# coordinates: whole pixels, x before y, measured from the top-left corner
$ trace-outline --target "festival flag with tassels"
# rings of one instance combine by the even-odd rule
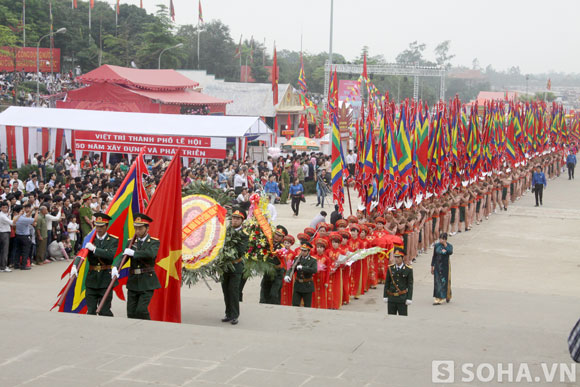
[[[109,206],[105,212],[111,217],[107,233],[118,238],[119,242],[115,255],[114,265],[118,266],[124,250],[128,245],[128,241],[134,236],[133,214],[144,212],[145,205],[148,200],[143,183],[143,175],[148,173],[143,157],[145,149],[144,147],[135,160]],[[80,262],[77,269],[78,277],[70,278],[59,294],[59,300],[53,307],[59,306],[59,312],[79,313],[83,314],[87,312],[85,296],[85,282],[88,271],[87,257],[89,251],[85,248],[86,244],[93,241],[95,233],[94,229],[84,238],[82,248],[79,252]],[[124,299],[121,287],[127,282],[130,262],[129,261],[119,270],[119,285],[113,288],[120,299]],[[61,279],[71,272],[72,262],[62,275]],[[60,297],[64,294],[64,298]]]
[[[421,191],[424,195],[427,187],[428,163],[429,131],[429,114],[426,107],[423,115],[421,109],[417,115],[417,122],[415,128],[415,150],[416,159],[415,163],[417,171],[417,176]]]
[[[338,87],[337,74],[336,71],[331,76],[331,82],[329,86],[329,107],[331,107],[330,113],[331,129],[331,147],[332,145],[331,156],[332,161],[331,168],[331,180],[333,196],[333,200],[338,204],[340,213],[343,212],[344,195],[343,182],[343,173],[345,165],[344,166],[341,145],[341,141],[338,120]]]
[[[298,84],[300,91],[304,94],[308,93],[308,88],[307,88],[305,75],[304,71],[303,58],[302,51],[300,54],[300,70],[298,78]]]

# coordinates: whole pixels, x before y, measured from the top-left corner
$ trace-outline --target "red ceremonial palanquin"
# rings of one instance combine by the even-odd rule
[[[341,252],[337,249],[330,248],[327,252],[330,263],[328,294],[328,300],[327,305],[329,309],[339,309],[342,304],[342,269],[336,262]]]
[[[293,289],[294,277],[291,282],[287,284],[284,280],[282,287],[281,292],[281,305],[292,306]],[[293,264],[295,257],[297,256],[294,251],[288,249],[284,255],[286,263],[286,271],[290,270]],[[292,276],[295,277],[295,274]]]

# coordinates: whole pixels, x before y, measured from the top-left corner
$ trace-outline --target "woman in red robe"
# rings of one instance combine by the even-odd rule
[[[369,281],[369,260],[370,262],[369,255],[362,260],[362,268],[361,272],[362,286],[365,293],[369,290],[370,286]],[[368,243],[367,238],[369,231],[368,227],[365,225],[360,225],[361,230],[359,235],[360,245],[360,249],[364,250],[368,248]]]
[[[350,300],[350,289],[351,285],[350,276],[351,268],[347,265],[343,265],[342,268],[342,305],[349,304]],[[350,233],[345,230],[340,230],[339,233],[342,237],[342,241],[339,249],[340,255],[345,255],[349,253],[348,245],[348,241],[350,237]]]
[[[315,289],[312,298],[312,308],[328,309],[327,301],[328,297],[327,295],[328,291],[329,269],[329,259],[326,253],[328,243],[326,239],[320,238],[315,239],[316,253],[311,256],[317,260],[318,270],[313,276],[313,278]]]
[[[291,248],[295,242],[295,238],[290,235],[284,236],[283,244],[286,251],[281,253],[285,254],[284,255],[286,264],[286,271],[290,270],[293,264],[294,260],[296,256],[294,252]],[[282,286],[281,293],[281,305],[292,306],[293,286],[293,281],[288,283],[284,281]]]
[[[362,286],[362,260],[358,260],[351,265],[351,288],[350,290],[355,299],[359,299],[360,295],[364,293]],[[351,238],[348,243],[348,247],[350,252],[357,252],[360,248],[361,243],[359,239],[360,225],[352,223],[350,226]]]
[[[339,233],[334,232],[330,234],[331,246],[327,251],[330,263],[328,294],[328,300],[327,305],[329,309],[339,309],[342,304],[342,269],[336,262],[340,254],[340,245],[342,238]]]

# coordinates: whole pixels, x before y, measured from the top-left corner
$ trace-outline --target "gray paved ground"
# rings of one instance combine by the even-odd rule
[[[70,315],[48,311],[62,285],[59,279],[65,263],[55,263],[24,272],[0,273],[0,344],[0,386],[141,386],[145,385],[196,386],[234,385],[245,386],[430,386],[432,360],[454,360],[459,374],[459,363],[480,363],[515,363],[514,378],[521,363],[528,363],[533,378],[541,374],[540,363],[571,363],[565,342],[569,331],[580,315],[580,256],[578,252],[580,225],[580,183],[562,178],[549,182],[544,207],[534,208],[530,194],[468,233],[459,234],[450,240],[456,250],[452,258],[453,301],[447,305],[432,307],[432,278],[429,273],[430,255],[421,255],[414,267],[416,285],[409,318],[387,317],[380,288],[338,311],[258,305],[259,280],[248,282],[239,326],[222,324],[223,306],[219,284],[211,284],[212,292],[203,284],[182,291],[183,325],[126,320],[123,301],[113,300],[115,318]],[[291,217],[289,206],[279,206],[279,223],[287,225],[294,236],[319,211],[308,197],[298,219]],[[478,382],[464,383],[460,380],[451,385],[482,385]],[[536,385],[549,385],[542,377]],[[576,378],[580,381],[580,367],[576,368]]]

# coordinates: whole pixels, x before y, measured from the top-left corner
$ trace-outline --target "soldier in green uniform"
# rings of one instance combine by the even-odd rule
[[[313,245],[308,242],[302,242],[300,250],[300,255],[296,260],[292,268],[287,271],[284,280],[285,282],[290,283],[292,280],[293,273],[296,272],[296,278],[294,283],[294,287],[292,301],[292,305],[299,307],[303,300],[304,307],[311,307],[312,301],[312,294],[315,289],[313,279],[313,274],[317,273],[317,263],[316,259],[309,255]]]
[[[281,174],[281,186],[282,192],[280,202],[280,204],[287,204],[287,200],[289,195],[290,183],[290,173],[289,175],[290,165],[286,164],[282,173]]]
[[[90,199],[92,198],[92,194],[88,193],[82,197],[82,206],[79,210],[80,223],[81,237],[81,241],[90,233],[93,227],[92,221],[93,213],[90,207]]]
[[[384,300],[388,305],[388,314],[407,316],[408,305],[412,304],[413,282],[413,271],[411,266],[403,264],[403,259],[405,254],[404,250],[400,248],[396,248],[394,252],[395,263],[388,267],[384,290]]]
[[[244,268],[243,257],[247,250],[249,238],[247,234],[243,229],[242,224],[246,217],[245,211],[241,209],[234,211],[231,216],[231,222],[230,224],[232,236],[240,236],[241,241],[235,246],[238,258],[233,261],[233,271],[226,269],[223,274],[221,280],[222,290],[224,295],[225,309],[225,316],[221,322],[229,322],[233,325],[238,325],[240,293],[240,285]]]
[[[266,261],[273,266],[274,272],[270,274],[264,274],[261,282],[260,303],[279,305],[281,300],[281,293],[282,283],[285,271],[285,267],[284,266],[276,254],[272,254]],[[283,248],[283,239],[288,233],[287,229],[284,226],[278,225],[275,230],[273,238],[273,252]]]
[[[111,310],[112,292],[110,292],[106,299],[102,299],[112,278],[118,277],[117,268],[112,265],[118,245],[118,238],[107,233],[107,228],[111,219],[107,214],[101,213],[95,213],[95,222],[96,234],[92,243],[87,243],[85,247],[89,250],[87,258],[88,259],[89,269],[86,280],[86,292],[87,314],[95,316],[98,305],[103,304],[98,315],[105,316],[113,316]],[[78,256],[71,269],[71,274],[78,275],[76,267],[81,259]]]
[[[155,272],[155,262],[160,244],[159,240],[148,235],[149,224],[154,220],[144,214],[136,213],[134,221],[135,235],[135,239],[131,248],[125,249],[124,254],[131,257],[131,261],[129,275],[127,283],[128,296],[127,303],[127,317],[132,318],[149,320],[150,318],[148,307],[155,289],[160,288],[160,283]]]

